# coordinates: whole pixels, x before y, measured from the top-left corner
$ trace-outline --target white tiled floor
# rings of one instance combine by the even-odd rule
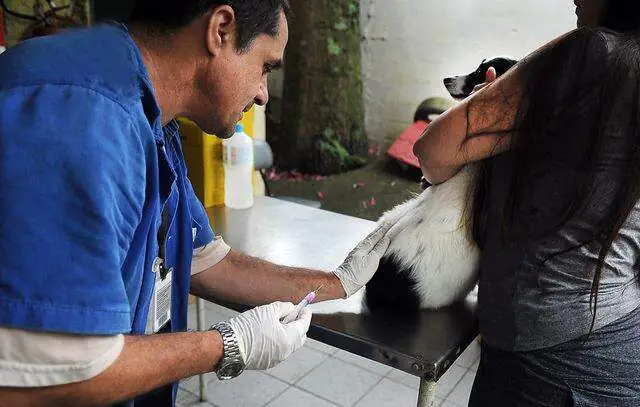
[[[247,372],[232,381],[220,382],[211,374],[206,376],[208,383],[208,402],[200,403],[198,397],[198,377],[183,381],[177,404],[182,407],[337,407],[410,407],[416,404],[419,385],[419,378],[386,366],[309,339],[303,348],[277,367],[265,372]],[[436,393],[438,407],[466,407],[480,356],[478,343],[474,340],[439,381]],[[232,317],[235,312],[207,302],[207,324]],[[190,316],[190,328],[195,328],[195,316]]]

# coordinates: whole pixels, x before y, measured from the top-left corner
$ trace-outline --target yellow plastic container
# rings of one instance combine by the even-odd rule
[[[222,140],[201,130],[195,123],[185,118],[179,118],[184,155],[188,168],[190,179],[196,194],[206,208],[224,204],[224,171],[222,159]],[[245,113],[241,122],[249,136],[253,137],[254,115],[254,107],[249,112]]]

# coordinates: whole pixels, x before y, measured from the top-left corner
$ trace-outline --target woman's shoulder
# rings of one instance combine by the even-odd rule
[[[523,81],[536,82],[538,77],[542,76],[547,84],[555,88],[565,86],[574,87],[588,79],[602,76],[606,71],[610,55],[620,42],[620,34],[608,30],[589,28],[585,27],[573,30],[555,38],[542,46],[532,53],[525,57],[521,64]]]
[[[599,52],[609,53],[615,50],[622,44],[629,39],[631,34],[620,33],[603,27],[592,28],[588,27],[583,27],[574,30],[561,37],[558,45],[567,47],[582,52],[587,51],[588,53]]]

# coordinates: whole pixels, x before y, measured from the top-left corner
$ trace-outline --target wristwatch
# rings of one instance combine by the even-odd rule
[[[219,363],[215,372],[219,380],[228,380],[238,376],[245,370],[245,364],[241,355],[237,338],[230,324],[226,322],[219,322],[211,327],[210,330],[217,330],[221,335],[223,343],[223,357]]]

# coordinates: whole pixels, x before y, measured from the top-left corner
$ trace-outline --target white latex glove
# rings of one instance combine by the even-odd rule
[[[380,260],[385,253],[390,243],[390,240],[387,234],[392,225],[391,223],[382,223],[355,247],[349,254],[342,264],[337,269],[333,271],[343,285],[347,297],[349,297],[366,285],[371,279],[377,270]]]
[[[264,370],[274,367],[285,359],[295,351],[302,347],[306,339],[306,334],[309,328],[312,314],[310,310],[306,307],[301,310],[297,319],[287,324],[283,324],[280,319],[294,310],[295,306],[291,303],[276,302],[249,310],[233,318],[229,322],[237,336],[241,355],[245,363],[246,370]]]

